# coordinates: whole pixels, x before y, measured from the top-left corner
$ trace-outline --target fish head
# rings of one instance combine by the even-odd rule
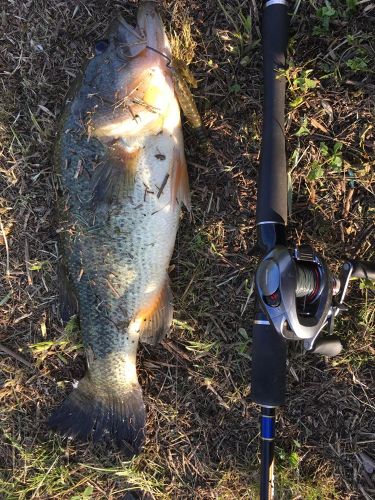
[[[131,140],[159,133],[174,97],[174,91],[169,66],[171,51],[162,20],[157,9],[157,2],[148,0],[140,2],[137,14],[137,24],[134,28],[120,16],[112,23],[104,37],[95,43],[95,56],[90,62],[85,75],[85,88],[83,94],[83,102],[77,104],[77,116],[87,116],[85,121],[89,136],[93,136],[107,142],[120,137]]]

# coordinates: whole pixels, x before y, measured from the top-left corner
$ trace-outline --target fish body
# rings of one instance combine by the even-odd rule
[[[81,81],[66,106],[56,147],[56,170],[60,194],[58,204],[61,251],[62,316],[67,318],[78,310],[87,360],[87,373],[70,395],[50,418],[50,426],[64,434],[86,440],[92,437],[96,441],[106,438],[115,442],[129,455],[139,451],[144,438],[145,408],[136,370],[136,354],[139,340],[152,344],[158,343],[170,328],[172,317],[172,299],[167,271],[174,246],[182,202],[190,209],[190,199],[179,107],[168,62],[170,58],[170,47],[154,1],[140,3],[135,29],[120,18],[109,30],[107,38],[97,43],[95,57],[89,61]]]

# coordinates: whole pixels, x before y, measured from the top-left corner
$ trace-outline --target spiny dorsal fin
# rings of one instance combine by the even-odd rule
[[[173,313],[172,294],[169,283],[169,279],[167,277],[164,285],[156,295],[152,303],[146,307],[137,314],[136,320],[140,321],[140,342],[156,345],[161,341],[169,331],[172,321]]]
[[[184,204],[188,211],[191,211],[191,202],[188,176],[186,160],[184,154],[180,152],[177,148],[174,148],[173,155],[173,160],[171,170],[171,202],[173,207],[176,202]]]
[[[110,204],[131,193],[134,187],[135,178],[139,156],[142,149],[138,148],[131,150],[127,149],[119,140],[108,146],[106,158],[96,169],[93,178],[93,198],[92,202],[94,207],[104,203]]]

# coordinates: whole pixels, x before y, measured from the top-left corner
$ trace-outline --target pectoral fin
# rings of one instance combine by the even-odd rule
[[[183,203],[189,212],[191,209],[191,202],[188,176],[186,160],[184,156],[183,151],[182,153],[175,147],[173,155],[173,161],[170,175],[171,179],[171,198],[172,207],[176,202]]]
[[[172,293],[170,287],[168,278],[166,278],[165,284],[156,296],[153,302],[147,307],[146,307],[137,314],[137,320],[140,320],[140,341],[147,344],[155,345],[159,343],[165,336],[169,330],[172,322],[173,311],[172,298]]]
[[[128,150],[120,141],[116,141],[115,143],[108,147],[107,154],[103,162],[96,168],[93,178],[93,198],[92,202],[94,207],[104,203],[110,204],[115,202],[123,197],[132,193],[134,186],[135,178],[140,151],[140,149]]]

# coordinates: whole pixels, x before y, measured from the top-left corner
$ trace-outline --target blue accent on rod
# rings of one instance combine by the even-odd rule
[[[261,418],[261,438],[266,439],[274,439],[275,435],[275,421],[274,417],[273,417],[262,415]]]

